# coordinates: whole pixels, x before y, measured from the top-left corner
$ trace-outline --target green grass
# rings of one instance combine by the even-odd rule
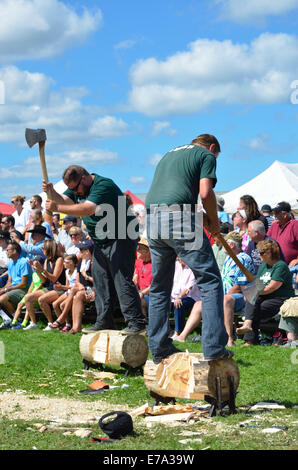
[[[165,450],[200,449],[209,448],[213,450],[226,449],[297,449],[297,422],[298,410],[292,407],[297,404],[298,376],[298,354],[294,364],[293,357],[294,350],[275,347],[241,347],[242,342],[237,341],[234,353],[240,372],[240,383],[236,400],[238,410],[237,414],[192,424],[181,424],[175,428],[156,424],[153,428],[147,428],[143,418],[137,418],[134,422],[135,436],[126,438],[111,444],[91,443],[89,438],[84,439],[74,436],[64,436],[61,431],[40,433],[34,428],[34,424],[23,420],[10,420],[9,415],[2,412],[2,421],[0,421],[0,449],[61,449],[65,450],[78,449],[140,450],[144,449]],[[105,366],[104,370],[116,373],[118,385],[127,384],[128,388],[111,390],[103,394],[92,396],[82,395],[78,392],[86,387],[93,379],[78,377],[74,374],[82,374],[83,365],[79,349],[80,335],[66,335],[56,332],[5,330],[0,333],[0,339],[5,345],[5,363],[0,365],[0,392],[21,390],[33,399],[35,395],[73,399],[90,402],[105,401],[111,411],[123,406],[128,406],[131,410],[147,402],[153,404],[141,375],[124,377],[125,370],[119,368]],[[285,406],[285,410],[248,413],[246,406],[254,404],[260,401],[277,401]],[[180,435],[185,430],[201,433],[199,443],[180,444],[179,440],[187,438]],[[288,430],[267,436],[261,432],[262,428],[277,424],[287,426]],[[179,348],[191,352],[202,352],[201,343],[179,343]],[[240,423],[256,417],[255,423],[261,428],[240,428]],[[103,435],[96,423],[91,426],[94,436]],[[192,400],[178,400],[179,403],[188,403]]]

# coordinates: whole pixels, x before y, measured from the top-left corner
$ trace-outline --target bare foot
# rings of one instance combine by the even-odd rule
[[[227,347],[234,347],[235,345],[234,341],[232,340],[228,340]]]
[[[181,335],[176,336],[173,340],[176,341],[181,342],[185,342],[185,340],[184,339],[179,336]]]
[[[250,342],[246,342],[242,345],[246,347],[247,346],[254,346],[254,343]]]
[[[252,328],[244,324],[243,326],[236,329],[236,333],[240,335],[242,335],[247,334],[252,332]]]

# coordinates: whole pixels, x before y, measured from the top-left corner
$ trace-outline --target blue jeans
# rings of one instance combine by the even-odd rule
[[[147,217],[147,232],[151,255],[153,280],[150,289],[149,321],[148,330],[149,347],[151,351],[153,360],[156,363],[176,351],[169,334],[169,315],[171,304],[170,298],[173,282],[176,258],[178,255],[193,272],[202,297],[202,343],[205,359],[215,359],[225,354],[225,348],[228,338],[224,324],[223,301],[223,289],[221,277],[210,243],[204,231],[202,247],[194,251],[185,249],[185,240],[171,237],[171,222],[169,226],[170,235],[167,240],[162,238],[161,231],[161,213],[157,212],[154,216],[156,218],[155,224],[158,228],[158,236],[150,239],[150,220],[153,216]]]
[[[185,316],[188,309],[192,308],[195,302],[191,297],[185,297],[181,298],[182,304],[182,306],[178,308],[175,307],[173,302],[170,308],[174,310],[175,327],[175,331],[179,333],[183,331],[185,323]]]
[[[245,305],[244,295],[240,293],[232,293],[234,294],[229,294],[234,300],[235,301],[234,312],[236,312],[236,313],[244,309]]]

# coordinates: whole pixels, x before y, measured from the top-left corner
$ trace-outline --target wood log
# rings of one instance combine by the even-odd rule
[[[82,335],[80,342],[80,352],[83,358],[84,359],[90,362],[105,364],[118,365],[124,363],[133,368],[136,368],[144,365],[148,356],[149,349],[144,335],[127,335],[123,334],[119,331],[111,330],[102,330],[98,332],[86,335]]]
[[[240,380],[238,367],[236,363],[233,359],[223,359],[216,361],[205,361],[202,353],[190,353],[186,352],[171,355],[156,365],[151,361],[147,361],[144,368],[144,378],[145,384],[149,390],[154,392],[161,396],[177,398],[202,399],[207,395],[216,398],[216,379],[220,378],[222,401],[229,400],[230,388],[228,377],[233,377],[234,383],[234,391],[236,392]]]

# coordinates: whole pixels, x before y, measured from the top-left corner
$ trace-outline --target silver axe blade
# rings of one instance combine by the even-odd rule
[[[260,292],[264,289],[265,285],[261,279],[257,277],[254,280],[254,281],[242,286],[241,287],[242,292],[246,299],[250,304],[254,305],[258,297]]]
[[[29,129],[27,128],[25,132],[25,136],[26,140],[27,143],[30,148],[34,146],[36,143],[45,142],[47,139],[46,133],[45,129]]]

